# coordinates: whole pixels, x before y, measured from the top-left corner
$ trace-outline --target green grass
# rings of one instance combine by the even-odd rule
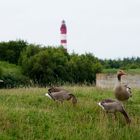
[[[55,102],[44,96],[44,93],[48,90],[44,88],[32,88],[10,89],[1,89],[0,92],[0,140],[102,140],[139,140],[140,136],[140,90],[133,90],[133,98],[128,101],[125,105],[127,111],[132,121],[131,125],[127,125],[122,115],[118,113],[118,119],[115,121],[111,114],[104,116],[104,111],[96,103],[105,98],[114,98],[111,90],[105,90],[97,89],[93,87],[81,87],[75,86],[71,87],[64,87],[74,93],[78,99],[78,103],[75,107],[69,102],[64,102],[63,104]]]
[[[2,70],[3,74],[6,74],[4,75],[8,74],[21,75],[21,67],[14,64],[11,64],[5,61],[0,61],[0,67]]]
[[[138,69],[129,69],[123,70],[129,74],[140,74],[140,69],[136,68]],[[102,73],[115,73],[116,74],[119,69],[103,69]]]
[[[22,70],[21,67],[14,64],[10,64],[10,63],[4,61],[0,61],[0,79],[4,81],[1,85],[0,83],[0,88],[3,87],[20,87],[25,86],[30,84],[30,79],[26,76],[22,74]]]

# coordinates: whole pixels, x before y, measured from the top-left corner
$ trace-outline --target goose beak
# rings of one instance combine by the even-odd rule
[[[103,106],[102,107],[101,102],[98,102],[100,103],[96,103],[104,110],[105,110]]]
[[[47,93],[45,93],[45,97],[46,96],[51,99],[53,98]]]

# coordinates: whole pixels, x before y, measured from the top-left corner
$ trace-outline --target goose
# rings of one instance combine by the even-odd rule
[[[106,113],[113,113],[115,116],[116,118],[116,112],[118,112],[122,113],[127,123],[130,123],[131,121],[123,106],[123,105],[120,101],[113,99],[105,99],[98,103],[98,104],[102,109],[106,111]]]
[[[133,96],[132,95],[131,88],[127,85],[123,85],[121,82],[121,76],[126,75],[126,74],[123,70],[119,70],[117,73],[117,76],[118,82],[115,88],[114,92],[116,99],[118,99],[120,101],[124,101],[130,99],[128,98]]]
[[[50,88],[49,90],[48,88],[48,93],[45,94],[46,96],[55,101],[58,101],[63,102],[65,100],[72,100],[73,105],[77,103],[77,100],[75,96],[67,91],[63,89],[55,88]]]

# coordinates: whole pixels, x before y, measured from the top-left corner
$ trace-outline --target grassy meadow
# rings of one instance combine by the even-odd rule
[[[11,64],[5,61],[0,61],[0,67],[2,70],[2,71],[5,75],[8,74],[21,75],[22,75],[21,72],[21,67],[14,64]]]
[[[74,106],[69,102],[64,102],[63,104],[55,102],[44,96],[47,91],[47,88],[30,88],[8,89],[0,89],[0,140],[102,140],[140,140],[140,90],[133,90],[133,97],[129,101],[124,103],[126,109],[132,121],[131,125],[127,125],[125,121],[123,116],[119,113],[117,113],[117,120],[115,120],[111,114],[106,115],[104,112],[97,104],[100,100],[107,98],[114,98],[112,90],[106,90],[98,89],[93,87],[79,86],[74,86],[70,87],[63,87],[69,90],[77,96],[78,102],[76,106]]]
[[[140,69],[138,68],[136,69],[125,69],[124,71],[129,74],[140,74]],[[118,70],[119,69],[114,69],[116,68],[112,69],[103,69],[102,73],[112,73],[116,74]]]

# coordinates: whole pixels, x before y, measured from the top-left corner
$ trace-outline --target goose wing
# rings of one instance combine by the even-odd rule
[[[132,96],[132,92],[131,87],[127,86],[129,85],[124,85],[125,88],[128,93],[129,93],[130,97]]]
[[[119,108],[119,110],[124,106],[121,104],[122,103],[117,100],[111,99],[105,99],[98,103],[99,107],[100,106],[105,110],[109,112],[114,112],[118,110]]]

